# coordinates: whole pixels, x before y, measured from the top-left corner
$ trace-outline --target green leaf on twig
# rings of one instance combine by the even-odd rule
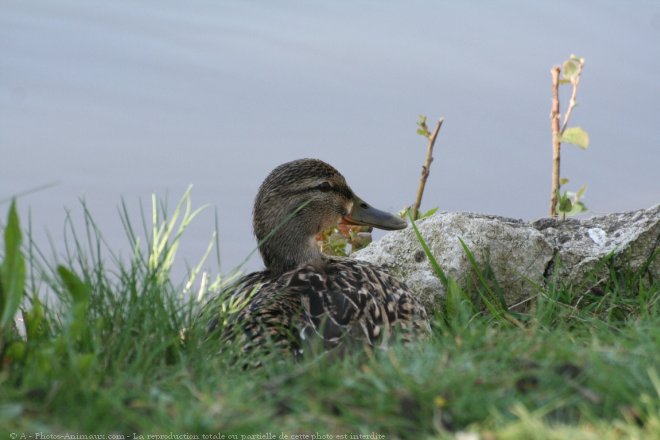
[[[579,75],[580,68],[578,63],[574,60],[570,59],[563,63],[562,68],[562,79],[570,81]]]
[[[420,135],[428,138],[431,134],[428,128],[427,123],[427,117],[424,115],[420,115],[418,120],[417,122],[417,126],[419,127],[416,132]]]
[[[573,144],[583,149],[587,149],[589,145],[589,137],[587,132],[580,127],[568,127],[562,134],[560,140],[562,142]]]
[[[564,196],[559,198],[559,202],[558,211],[563,213],[567,213],[571,211],[572,209],[572,203],[570,199],[567,195],[568,194],[564,194]]]

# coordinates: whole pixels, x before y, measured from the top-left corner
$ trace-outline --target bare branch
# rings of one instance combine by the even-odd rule
[[[444,118],[440,118],[433,132],[427,137],[428,141],[427,152],[425,162],[422,169],[416,200],[412,208],[412,216],[415,220],[419,218],[419,209],[421,205],[422,198],[427,180],[430,173],[430,167],[433,160],[432,154],[435,141],[441,127],[444,121]]]
[[[560,187],[560,139],[561,135],[560,124],[560,115],[559,92],[558,93],[560,68],[559,66],[555,66],[551,69],[552,83],[552,105],[550,118],[552,134],[553,154],[552,183],[550,203],[550,216],[557,218],[557,207],[558,199],[557,195]]]

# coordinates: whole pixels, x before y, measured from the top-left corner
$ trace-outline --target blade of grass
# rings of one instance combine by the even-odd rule
[[[416,236],[430,263],[432,268],[441,282],[444,288],[447,289],[448,287],[448,280],[446,275],[431,252],[426,242],[422,236],[413,219],[412,214],[409,210],[408,213],[408,218],[410,219],[412,227]]]
[[[473,303],[469,297],[465,292],[458,284],[455,279],[449,277],[448,282],[446,308],[446,315],[445,320],[454,331],[460,331],[465,329],[471,320],[476,314],[476,309]]]
[[[57,267],[57,271],[73,300],[74,304],[85,304],[89,301],[90,293],[89,286],[84,283],[77,275],[67,268],[61,265]]]
[[[489,297],[485,295],[481,289],[477,289],[480,296],[490,313],[496,318],[501,321],[503,320],[515,325],[522,329],[524,328],[524,325],[518,320],[509,314],[507,310],[499,303],[494,304]],[[459,236],[459,241],[467,256],[470,263],[478,278],[482,286],[493,300],[497,300],[497,295],[492,290],[488,284],[483,273],[478,264],[473,254],[462,239]]]
[[[22,236],[19,219],[16,208],[15,199],[10,206],[7,223],[4,233],[5,248],[4,251],[4,260],[0,268],[0,281],[2,285],[0,300],[1,313],[0,316],[0,328],[3,328],[12,322],[23,298],[25,282],[25,261],[21,249]]]

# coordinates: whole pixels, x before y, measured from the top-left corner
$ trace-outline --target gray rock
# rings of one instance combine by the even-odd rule
[[[603,281],[609,276],[610,268],[619,269],[625,268],[635,271],[642,269],[660,245],[660,204],[649,209],[605,215],[582,220],[570,219],[563,221],[548,219],[537,220],[531,224],[542,233],[547,241],[557,250],[558,264],[556,272],[554,267],[549,268],[548,275],[558,275],[560,279],[567,281],[579,288],[588,289]],[[660,255],[654,259],[646,270],[657,279],[660,274]]]
[[[501,217],[468,213],[442,213],[416,222],[420,231],[436,259],[447,275],[457,280],[459,285],[471,292],[471,285],[479,284],[474,270],[459,241],[460,237],[474,255],[481,269],[489,268],[508,306],[524,305],[547,284],[552,276],[557,276],[563,282],[586,288],[602,280],[609,272],[607,265],[602,263],[604,258],[611,255],[611,264],[636,270],[641,269],[660,245],[660,204],[650,209],[609,215],[582,220],[570,219],[563,221],[544,218],[531,223]],[[435,308],[445,293],[411,227],[401,231],[392,232],[366,248],[353,254],[353,257],[386,267],[394,275],[405,281],[420,297],[427,307]],[[656,277],[660,275],[660,256],[646,270]]]

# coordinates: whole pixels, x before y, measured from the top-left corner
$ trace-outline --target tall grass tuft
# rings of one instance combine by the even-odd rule
[[[210,250],[206,251],[201,262],[193,268],[182,287],[170,281],[171,270],[183,232],[200,210],[191,210],[189,188],[172,212],[168,213],[165,205],[153,197],[152,222],[141,240],[132,223],[124,202],[121,207],[121,218],[134,252],[129,261],[124,261],[109,248],[87,207],[83,204],[84,229],[82,234],[74,228],[70,213],[67,222],[65,254],[61,257],[48,256],[32,242],[27,243],[27,262],[33,282],[25,291],[26,297],[21,313],[25,328],[24,337],[14,335],[9,346],[3,345],[4,380],[19,394],[39,397],[29,405],[37,407],[36,411],[56,414],[68,420],[70,415],[61,410],[77,401],[95,402],[95,411],[108,411],[110,423],[116,415],[130,412],[131,395],[142,395],[172,366],[185,370],[183,360],[196,353],[190,350],[192,335],[184,335],[198,309],[197,296],[189,292]],[[24,255],[20,248],[20,227],[13,203],[5,233],[5,249],[2,268],[2,337],[14,324],[14,312],[18,311],[25,286]],[[206,291],[223,283],[220,277],[200,287]],[[89,419],[89,427],[93,427],[98,414]],[[120,387],[116,395],[106,391]],[[32,410],[19,404],[21,412]]]

